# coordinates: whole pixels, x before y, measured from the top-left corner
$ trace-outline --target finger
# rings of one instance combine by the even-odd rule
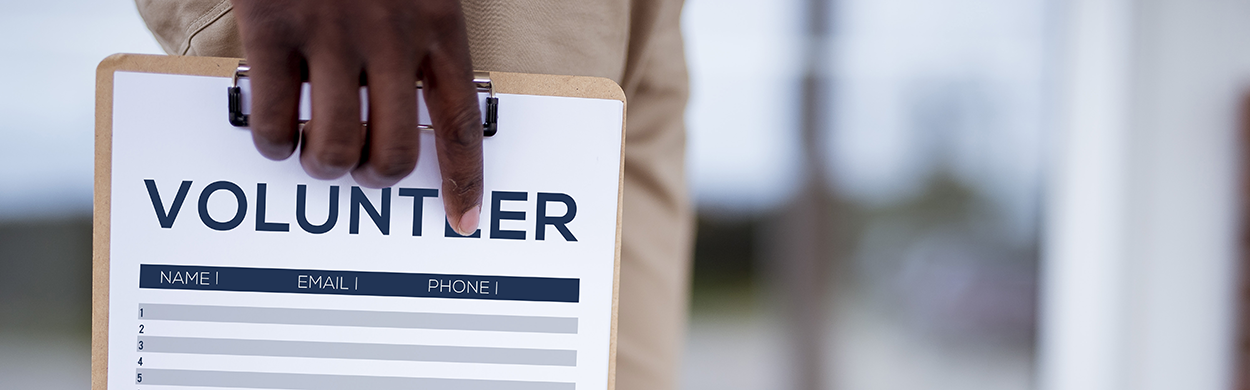
[[[453,44],[442,45],[428,56],[422,67],[425,97],[435,131],[437,152],[443,183],[444,203],[451,226],[464,236],[476,230],[479,222],[483,188],[482,127],[480,110],[475,87],[472,83],[472,67],[467,49],[467,40],[463,34],[464,29],[460,26],[456,37],[443,37]]]
[[[258,38],[246,46],[250,69],[248,74],[252,89],[251,110],[249,120],[255,146],[262,155],[272,160],[284,160],[292,154],[298,140],[298,111],[301,85],[300,56],[292,49],[283,45]]]
[[[419,156],[420,138],[418,126],[415,80],[415,62],[400,60],[367,67],[369,82],[368,94],[369,108],[367,135],[364,158],[359,167],[352,172],[356,181],[364,186],[378,188],[391,186],[412,172],[416,165]]]
[[[361,67],[359,63],[349,60],[355,57],[339,53],[310,53],[309,68],[312,113],[310,122],[306,123],[300,159],[305,171],[312,177],[320,179],[333,179],[341,177],[350,171],[359,163],[365,139],[365,133],[361,121],[360,98],[359,94]]]

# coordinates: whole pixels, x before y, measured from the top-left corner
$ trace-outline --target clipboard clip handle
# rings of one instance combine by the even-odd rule
[[[479,93],[489,93],[485,100],[483,130],[484,136],[491,137],[497,133],[498,108],[498,100],[489,73],[485,72],[475,72],[473,82]],[[239,85],[239,79],[247,76],[250,68],[244,61],[240,61],[238,66],[232,77],[232,83],[228,90],[228,117],[230,124],[236,127],[249,127],[249,115],[243,112],[243,96],[242,89]],[[418,128],[424,130],[432,129],[431,125],[418,124]],[[416,89],[423,89],[422,81],[418,80],[415,85]]]

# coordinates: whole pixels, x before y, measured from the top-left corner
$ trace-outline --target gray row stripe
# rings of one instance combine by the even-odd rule
[[[149,385],[273,389],[307,390],[378,389],[427,389],[490,390],[575,390],[575,383],[460,379],[360,376],[338,375],[241,372],[157,369],[136,369],[136,384]],[[142,380],[138,380],[141,374]]]
[[[337,326],[492,331],[577,334],[579,319],[571,317],[556,317],[431,313],[279,308],[161,304],[140,304],[142,319],[184,321]]]
[[[322,358],[444,362],[568,366],[576,366],[576,350],[566,350],[448,346],[293,341],[141,336],[137,338],[142,344],[142,352],[256,356]]]

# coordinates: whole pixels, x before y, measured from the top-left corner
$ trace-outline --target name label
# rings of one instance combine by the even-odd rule
[[[141,264],[139,283],[140,289],[156,289],[346,295],[424,298],[480,299],[495,300],[552,302],[579,302],[580,279],[564,278],[378,272],[294,269]]]

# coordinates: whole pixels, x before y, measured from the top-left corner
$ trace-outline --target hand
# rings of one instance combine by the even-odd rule
[[[317,179],[335,179],[349,172],[363,186],[379,188],[392,185],[412,172],[418,160],[420,139],[417,124],[415,81],[421,79],[435,134],[442,181],[442,196],[450,225],[461,234],[470,234],[478,228],[482,195],[482,125],[469,54],[465,22],[458,0],[405,1],[401,0],[232,0],[248,62],[253,95],[250,120],[254,142],[261,154],[276,161],[290,157],[299,139],[298,116],[302,67],[306,66],[311,87],[312,118],[303,129],[300,161],[306,172]],[[368,78],[369,124],[362,127],[359,89],[362,74]]]

